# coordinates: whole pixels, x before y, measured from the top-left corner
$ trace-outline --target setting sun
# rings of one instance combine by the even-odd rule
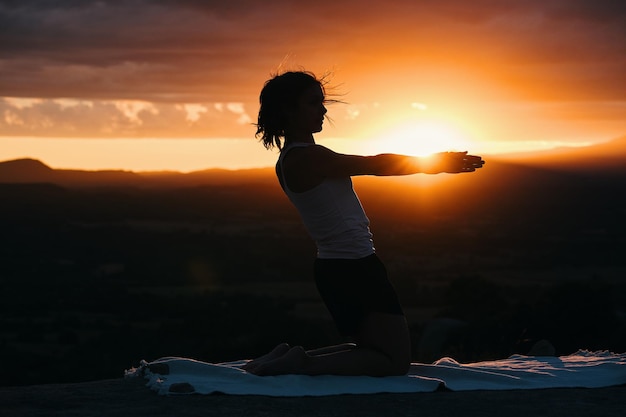
[[[445,151],[463,151],[471,147],[470,137],[450,122],[433,120],[413,120],[402,123],[385,131],[384,133],[364,142],[363,146],[367,153],[378,153],[389,152],[420,156],[429,155],[433,153]]]

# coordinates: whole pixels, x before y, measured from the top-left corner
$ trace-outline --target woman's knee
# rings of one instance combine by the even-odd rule
[[[410,345],[410,339],[408,326],[404,315],[399,315],[384,313],[370,313],[363,321],[360,326],[359,331],[355,338],[357,342],[379,345],[382,347],[386,345]]]
[[[407,374],[410,368],[411,360],[410,355],[400,355],[392,360],[391,371],[392,375],[397,376],[401,376]]]
[[[403,375],[407,373],[409,369],[411,361],[411,354],[410,337],[407,324],[404,316],[381,313],[372,313],[366,318],[356,339],[358,345],[370,348],[376,350],[387,357],[389,361],[389,373],[393,375]]]
[[[409,370],[411,361],[410,356],[407,350],[400,348],[383,349],[378,347],[373,346],[361,345],[362,348],[371,350],[377,352],[384,360],[385,365],[381,369],[381,376],[397,376],[406,375]]]

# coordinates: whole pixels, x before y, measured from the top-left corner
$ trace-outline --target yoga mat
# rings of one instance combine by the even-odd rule
[[[431,364],[413,363],[408,374],[404,376],[383,377],[322,375],[318,376],[299,375],[257,376],[240,369],[248,360],[220,363],[209,363],[187,358],[175,357],[164,357],[151,362],[141,361],[139,366],[125,371],[125,378],[146,378],[148,387],[162,395],[209,394],[217,393],[238,395],[295,396],[318,396],[351,394],[430,392],[445,388],[454,391],[536,389],[573,387],[584,388],[597,388],[626,384],[626,354],[617,354],[606,351],[593,352],[581,350],[573,354],[559,357],[514,355],[505,359],[463,364],[449,358],[443,358]]]

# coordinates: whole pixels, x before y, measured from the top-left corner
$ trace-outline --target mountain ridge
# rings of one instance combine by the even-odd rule
[[[66,186],[106,186],[110,185],[141,186],[189,186],[209,184],[258,183],[274,178],[274,169],[270,167],[233,170],[218,168],[211,168],[184,173],[176,171],[85,170],[52,168],[42,161],[32,158],[21,158],[7,161],[0,161],[0,183],[51,183]],[[566,171],[589,171],[590,169],[602,171],[626,171],[626,135],[610,141],[585,147],[569,148],[560,148],[544,151],[497,155],[486,157],[488,169],[490,160],[499,165],[522,165],[534,168],[548,168]]]
[[[40,160],[29,158],[22,158],[0,162],[0,183],[51,183],[66,186],[99,186],[116,185],[139,186],[164,185],[196,185],[217,183],[246,182],[257,182],[260,178],[269,177],[270,172],[274,171],[270,168],[259,168],[236,170],[230,170],[218,168],[208,169],[183,173],[175,171],[157,171],[139,172],[123,170],[94,170],[58,169],[52,168]]]
[[[607,141],[587,146],[575,147],[560,147],[547,150],[531,152],[522,152],[498,155],[495,159],[510,161],[523,160],[544,164],[549,161],[556,165],[562,165],[581,160],[592,159],[596,160],[599,159],[607,161],[626,159],[626,135]]]

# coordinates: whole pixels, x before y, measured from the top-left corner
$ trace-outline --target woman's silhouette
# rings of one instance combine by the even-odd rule
[[[473,172],[485,163],[480,157],[468,155],[464,152],[440,153],[428,158],[422,158],[393,154],[366,156],[340,154],[315,143],[313,134],[321,131],[327,110],[324,83],[309,72],[299,71],[278,75],[266,82],[261,92],[257,128],[257,135],[268,149],[275,147],[281,150],[275,169],[281,187],[299,212],[307,231],[315,241],[318,251],[314,266],[316,285],[339,331],[354,342],[307,351],[299,346],[292,347],[283,342],[267,354],[246,364],[243,369],[258,375],[301,374],[367,375],[374,376],[404,375],[408,370],[411,358],[410,339],[406,320],[393,287],[387,278],[386,268],[375,253],[368,219],[352,186],[351,177],[358,175],[405,175],[419,173],[450,173]]]

